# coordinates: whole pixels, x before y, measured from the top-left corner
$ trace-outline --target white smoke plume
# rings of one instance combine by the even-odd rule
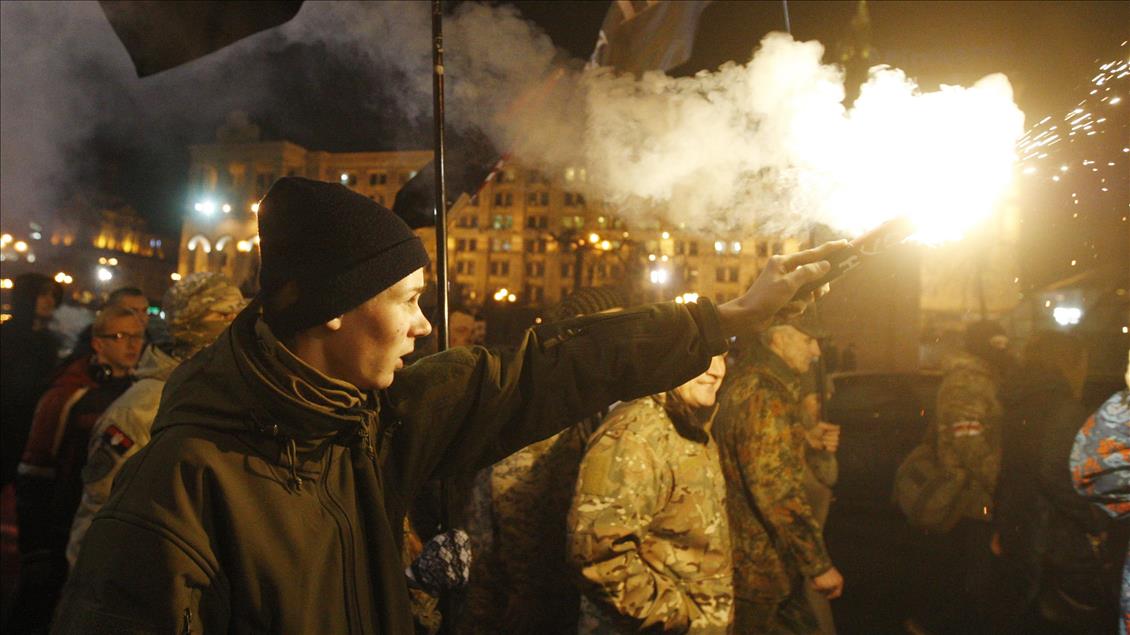
[[[990,76],[968,89],[952,88],[924,95],[899,70],[887,69],[874,73],[851,111],[845,110],[843,76],[839,68],[822,63],[823,48],[818,42],[796,42],[783,33],[767,36],[751,62],[676,80],[654,72],[638,78],[583,67],[557,50],[547,36],[510,6],[463,3],[445,21],[448,122],[454,128],[478,126],[519,162],[554,173],[569,167],[585,169],[589,197],[611,201],[628,222],[662,217],[700,230],[731,231],[754,226],[794,230],[816,220],[855,233],[898,213],[915,212],[922,219],[982,214],[1008,182],[1012,148],[1023,121],[1003,76]],[[226,112],[237,108],[253,114],[287,107],[275,98],[266,60],[291,45],[315,46],[335,60],[355,65],[358,77],[373,85],[372,98],[356,105],[358,119],[395,112],[406,121],[423,121],[431,112],[430,2],[306,3],[293,21],[182,67],[140,81],[95,3],[7,3],[3,3],[3,208],[5,215],[52,206],[56,188],[72,168],[72,153],[100,126],[145,130],[150,143],[207,142]],[[403,129],[386,132],[401,147],[430,148],[431,138],[402,139]],[[306,67],[305,84],[333,100],[332,88]],[[221,82],[224,90],[200,92]]]

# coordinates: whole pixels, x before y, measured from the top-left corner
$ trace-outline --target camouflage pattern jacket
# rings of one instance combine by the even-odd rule
[[[578,633],[648,632],[681,633],[726,633],[732,616],[732,573],[729,530],[724,505],[725,490],[715,445],[706,425],[669,414],[666,396],[653,396],[622,404],[611,412],[594,435],[583,458],[568,521],[568,546],[571,563],[580,576],[583,595]]]
[[[824,573],[832,567],[819,524],[815,518],[804,487],[806,441],[804,437],[799,404],[800,381],[779,357],[759,345],[737,357],[719,394],[720,409],[714,427],[727,487],[726,497],[733,541],[734,579],[735,595],[738,599],[761,603],[780,601],[789,595],[792,581],[799,574],[809,578]]]
[[[962,501],[963,517],[978,520],[991,521],[993,496],[1001,466],[1001,425],[1002,407],[998,398],[999,380],[987,363],[972,355],[961,353],[946,360],[944,376],[938,390],[935,414],[929,433],[935,439],[939,459],[944,466],[962,468],[969,476],[967,488]]]
[[[566,562],[566,521],[581,460],[588,440],[600,419],[593,416],[547,439],[526,447],[487,469],[476,478],[467,524],[475,555],[459,632],[469,635],[503,633],[576,634],[580,597],[573,586],[561,584],[573,575]]]

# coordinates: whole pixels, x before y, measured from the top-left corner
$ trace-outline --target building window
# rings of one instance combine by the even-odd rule
[[[586,203],[583,195],[579,193],[569,192],[564,193],[564,206],[582,206]]]
[[[562,227],[569,229],[584,229],[585,221],[584,217],[574,215],[572,216],[564,216],[561,220]]]
[[[688,254],[691,256],[698,256],[699,252],[699,247],[697,241],[688,241]]]
[[[513,215],[505,214],[495,214],[492,219],[492,229],[509,229],[513,227]]]
[[[527,171],[526,179],[527,183],[532,184],[541,184],[548,183],[548,179],[540,172],[536,170]]]
[[[509,238],[492,238],[490,243],[491,251],[496,252],[507,252],[511,251],[511,242]]]
[[[676,255],[683,255],[685,252],[685,243],[682,241],[676,241],[674,246]]]
[[[490,262],[490,275],[495,276],[509,276],[509,261],[494,260]]]
[[[387,184],[387,174],[382,172],[377,173],[371,173],[369,176],[369,186],[383,185]]]
[[[768,257],[769,253],[769,246],[767,242],[763,241],[759,241],[757,244],[757,253],[758,257]]]
[[[494,198],[494,205],[497,207],[509,207],[513,205],[513,192],[496,192]]]
[[[563,278],[567,278],[571,277],[572,273],[572,266],[567,263],[562,263],[560,269],[562,279]]]
[[[478,218],[477,214],[463,214],[458,217],[456,221],[456,226],[464,228],[474,228],[478,227]]]
[[[541,262],[528,262],[525,267],[526,275],[532,277],[543,277],[545,273],[545,265]]]
[[[456,271],[458,274],[473,275],[475,272],[475,262],[472,260],[459,260],[456,264]]]
[[[357,175],[354,173],[342,173],[341,175],[340,182],[344,185],[351,187],[356,186],[357,182]]]
[[[726,282],[726,267],[716,267],[716,282]]]
[[[783,247],[782,243],[778,242],[774,242],[772,246],[772,254],[783,254]]]

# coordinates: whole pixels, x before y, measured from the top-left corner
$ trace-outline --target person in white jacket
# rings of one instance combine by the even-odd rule
[[[66,555],[71,567],[76,562],[82,541],[94,516],[109,497],[114,479],[124,463],[148,443],[152,424],[157,413],[165,382],[176,367],[216,339],[246,303],[238,287],[223,274],[199,272],[185,277],[166,293],[163,304],[170,339],[165,343],[149,346],[143,354],[134,373],[137,381],[108,407],[91,430],[87,462],[82,472],[83,495],[72,525]]]

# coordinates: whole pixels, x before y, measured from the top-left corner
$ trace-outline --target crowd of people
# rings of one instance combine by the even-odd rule
[[[151,322],[146,297],[134,288],[113,293],[65,358],[49,325],[62,289],[48,278],[29,273],[15,280],[11,319],[3,325],[3,475],[18,504],[19,582],[5,609],[5,632],[556,633],[835,633],[831,602],[850,589],[823,539],[836,481],[840,428],[825,415],[832,388],[822,367],[820,343],[827,334],[806,309],[823,291],[797,297],[798,289],[825,274],[835,243],[772,259],[748,291],[735,301],[631,306],[615,290],[579,289],[510,347],[484,348],[485,324],[466,309],[451,313],[451,349],[421,356],[432,328],[419,307],[428,258],[419,239],[391,211],[341,185],[290,177],[277,181],[260,204],[261,293],[249,301],[220,273],[193,273],[169,288]],[[1079,401],[1087,357],[1080,339],[1053,331],[1033,336],[1020,362],[1010,357],[1004,330],[987,321],[968,328],[965,353],[950,360],[927,437],[898,472],[895,494],[913,526],[953,536],[953,580],[939,580],[940,609],[907,621],[910,632],[1020,632],[1102,623],[1110,570],[1110,522],[1130,514],[1130,389],[1115,395],[1090,419]]]

